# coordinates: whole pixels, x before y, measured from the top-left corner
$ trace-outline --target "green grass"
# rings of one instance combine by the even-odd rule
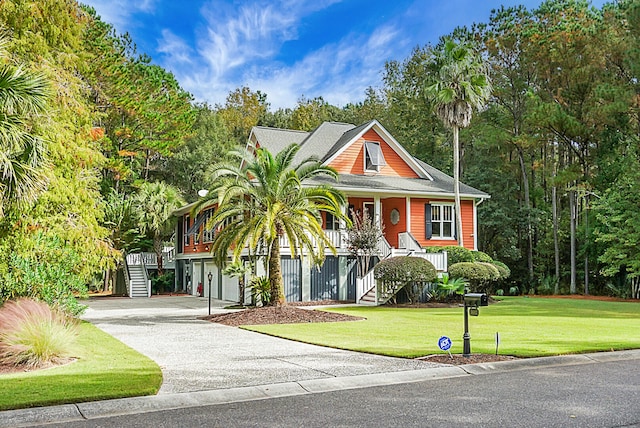
[[[500,336],[499,354],[528,357],[640,348],[640,303],[544,298],[505,298],[500,302],[481,308],[479,317],[469,316],[469,329],[471,337],[471,349],[473,353],[495,353],[497,331]],[[452,353],[462,353],[463,308],[444,308],[343,307],[332,311],[366,318],[367,320],[352,322],[264,325],[244,327],[250,330],[299,341],[336,348],[407,358],[442,353],[437,344],[439,337],[448,336],[453,340]]]
[[[0,410],[23,408],[136,396],[156,394],[162,382],[162,372],[157,364],[89,323],[82,322],[79,328],[77,360],[73,363],[60,367],[32,372],[0,375]]]

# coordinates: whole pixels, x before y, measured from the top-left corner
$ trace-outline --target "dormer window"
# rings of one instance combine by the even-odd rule
[[[385,166],[386,162],[381,149],[380,143],[376,142],[371,142],[365,141],[364,145],[365,153],[365,172],[379,172],[381,167]]]

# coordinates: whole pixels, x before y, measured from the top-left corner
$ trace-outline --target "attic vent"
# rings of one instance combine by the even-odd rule
[[[378,172],[382,166],[386,166],[386,162],[379,144],[378,142],[364,142],[365,152],[365,171],[374,171]]]

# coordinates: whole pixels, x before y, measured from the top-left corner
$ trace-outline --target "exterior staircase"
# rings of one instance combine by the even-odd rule
[[[151,288],[150,281],[147,276],[146,268],[140,254],[129,254],[126,258],[126,270],[128,274],[128,290],[130,298],[146,297],[150,297],[151,293]]]
[[[397,249],[390,246],[386,239],[382,238],[379,243],[378,254],[381,260],[391,257],[402,256],[418,257],[423,258],[431,262],[439,273],[446,272],[447,268],[447,255],[446,251],[439,253],[428,253],[423,250],[413,236],[409,232],[399,233],[399,243],[401,248]],[[365,276],[356,278],[356,288],[357,298],[356,303],[369,306],[383,305],[396,295],[403,288],[398,285],[387,286],[383,287],[382,284],[378,284],[373,275],[374,271],[372,268]]]

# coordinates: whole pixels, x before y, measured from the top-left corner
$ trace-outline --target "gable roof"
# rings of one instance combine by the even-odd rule
[[[250,133],[258,144],[275,154],[292,143],[300,144],[300,149],[294,159],[294,164],[312,156],[327,164],[341,153],[353,142],[359,139],[370,129],[374,129],[417,174],[420,178],[411,178],[371,175],[339,174],[338,183],[333,182],[335,187],[345,190],[351,189],[374,190],[390,193],[404,193],[453,196],[454,190],[453,178],[439,170],[409,154],[376,119],[358,126],[337,122],[325,122],[311,132],[298,131],[264,127],[254,127]],[[487,199],[491,195],[460,182],[460,192],[462,197]],[[310,182],[320,184],[329,179],[319,177]]]

